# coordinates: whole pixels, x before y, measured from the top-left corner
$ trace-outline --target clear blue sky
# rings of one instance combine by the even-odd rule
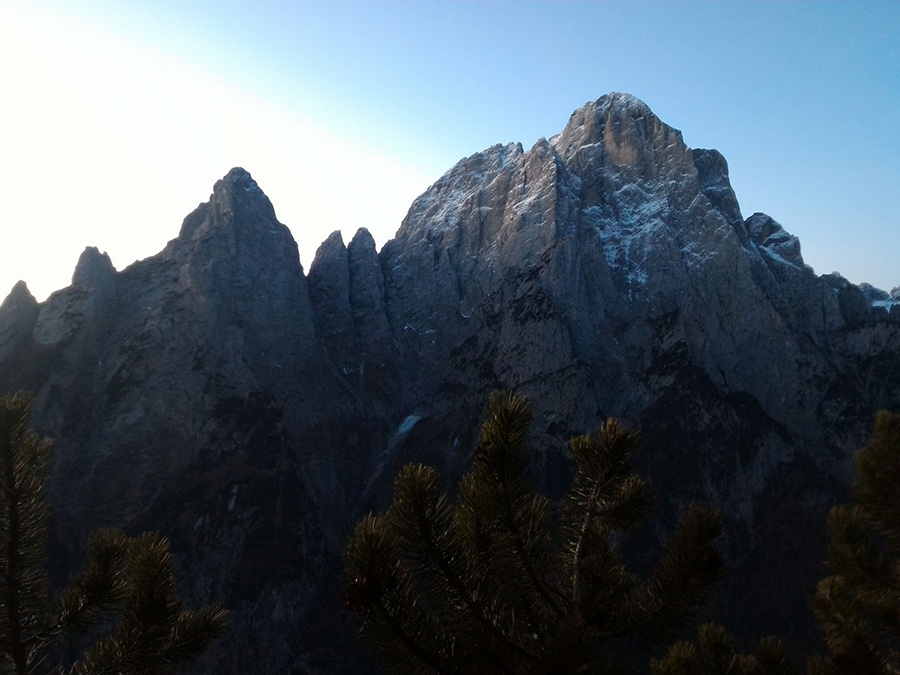
[[[805,259],[819,274],[838,270],[854,282],[868,281],[886,289],[900,284],[900,2],[412,2],[185,1],[105,2],[0,0],[0,150],[5,158],[0,174],[0,296],[22,277],[39,297],[67,284],[79,252],[88,244],[108,251],[118,269],[154,253],[177,234],[181,220],[231,166],[242,165],[255,176],[300,244],[302,261],[307,269],[318,244],[336,228],[348,239],[359,225],[369,227],[380,245],[394,233],[412,199],[461,158],[498,142],[521,141],[526,147],[561,130],[573,109],[610,91],[627,91],[646,101],[663,121],[681,130],[688,146],[717,148],[725,155],[744,215],[764,210],[800,238]]]

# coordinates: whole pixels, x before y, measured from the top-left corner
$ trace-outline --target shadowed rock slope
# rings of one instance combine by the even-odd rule
[[[117,273],[106,256],[89,247],[79,261],[71,285],[38,304],[20,282],[0,307],[0,390],[28,389],[36,393],[35,419],[40,431],[58,439],[51,483],[59,528],[52,547],[60,571],[78,557],[86,532],[104,524],[159,530],[171,538],[189,602],[221,599],[234,611],[234,631],[197,668],[198,672],[320,673],[359,672],[369,666],[340,609],[339,556],[344,537],[361,513],[385,505],[396,469],[405,461],[426,461],[453,479],[468,466],[485,398],[495,388],[515,388],[535,403],[536,477],[545,489],[558,494],[568,477],[563,444],[611,414],[642,430],[646,444],[637,461],[664,494],[659,517],[632,542],[636,560],[665,537],[676,515],[693,499],[721,506],[727,522],[721,546],[730,571],[710,609],[744,639],[778,631],[805,650],[816,639],[807,605],[824,557],[824,514],[845,491],[849,455],[864,441],[877,408],[900,408],[900,297],[805,267],[797,240],[764,213],[744,219],[729,183],[725,159],[714,150],[692,150],[640,100],[612,93],[575,111],[562,133],[526,151],[519,145],[496,146],[459,162],[414,202],[396,237],[379,252],[364,228],[346,246],[338,232],[327,238],[305,276],[294,241],[251,176],[241,168],[230,171],[162,252]]]

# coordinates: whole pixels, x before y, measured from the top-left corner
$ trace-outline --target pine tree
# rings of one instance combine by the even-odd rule
[[[828,564],[833,574],[820,582],[813,600],[813,610],[823,632],[828,655],[811,657],[807,665],[808,675],[900,675],[900,488],[900,415],[880,412],[870,442],[855,456],[856,478],[853,489],[855,504],[836,506],[830,511],[828,522],[831,537]],[[700,629],[699,645],[681,643],[672,647],[666,658],[652,663],[653,675],[780,675],[794,672],[787,658],[784,644],[776,638],[765,638],[754,655],[735,653],[722,627],[705,626]]]
[[[654,570],[644,579],[626,569],[616,543],[620,534],[633,528],[647,516],[655,496],[648,481],[633,474],[628,457],[640,445],[638,436],[609,419],[594,434],[573,439],[570,445],[575,465],[575,477],[559,508],[529,486],[526,441],[532,412],[525,400],[506,393],[492,395],[471,472],[463,478],[456,502],[441,489],[435,469],[420,465],[406,466],[396,479],[393,505],[382,515],[366,517],[358,524],[348,544],[346,599],[363,637],[391,673],[577,673],[591,667],[607,673],[629,672],[627,667],[612,656],[607,646],[626,636],[653,642],[667,641],[683,626],[721,571],[720,558],[710,544],[721,532],[720,514],[700,505],[688,509]]]
[[[87,675],[161,674],[170,672],[173,666],[200,652],[225,631],[227,615],[219,606],[206,606],[196,611],[182,611],[176,591],[168,542],[157,534],[143,534],[132,538],[113,530],[98,531],[88,539],[86,568],[56,600],[49,597],[46,571],[46,534],[48,509],[44,494],[50,441],[39,439],[30,428],[31,406],[29,398],[20,394],[0,399],[0,671],[21,675],[51,672]],[[81,660],[69,665],[49,663],[55,645],[71,634],[93,635],[100,631],[99,637],[89,646]]]
[[[761,640],[754,654],[745,654],[736,652],[728,635],[723,627],[713,624],[704,624],[698,629],[698,645],[682,642],[671,646],[665,658],[651,661],[651,675],[792,675],[797,672],[789,658],[787,648],[784,642],[778,638],[768,637]]]
[[[895,675],[900,673],[900,415],[882,411],[877,417],[873,434],[867,446],[858,453],[855,463],[856,477],[853,489],[855,504],[835,506],[829,515],[828,524],[831,536],[828,564],[832,574],[820,583],[813,601],[813,608],[824,635],[829,655],[812,660],[809,670],[811,674]]]

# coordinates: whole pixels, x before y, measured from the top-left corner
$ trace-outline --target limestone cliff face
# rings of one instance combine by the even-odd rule
[[[799,242],[770,217],[756,213],[744,222],[728,180],[726,161],[714,151],[687,149],[679,132],[663,124],[643,103],[627,95],[613,94],[575,111],[563,133],[525,152],[518,146],[496,147],[462,161],[414,203],[396,238],[382,252],[387,285],[388,312],[409,366],[408,377],[426,388],[437,378],[454,377],[457,368],[446,368],[449,355],[492,369],[496,385],[544,387],[548,376],[580,363],[600,371],[591,379],[606,390],[596,394],[598,408],[634,419],[674,381],[674,376],[647,375],[658,368],[660,350],[676,350],[718,390],[749,393],[775,422],[788,426],[816,447],[830,444],[826,433],[820,412],[831,390],[826,386],[809,387],[841,379],[843,366],[833,357],[835,345],[848,331],[867,335],[890,316],[841,279],[817,278],[803,263]],[[465,340],[483,341],[489,332],[497,353],[488,359],[458,351]],[[892,397],[871,401],[882,385],[839,393],[884,406]],[[892,372],[870,373],[875,380],[890,384]],[[551,400],[535,391],[537,401]]]
[[[120,525],[129,530],[158,529],[171,538],[189,600],[194,603],[220,598],[236,611],[231,649],[210,660],[211,669],[274,672],[284,672],[315,636],[281,651],[269,647],[269,630],[291,633],[301,615],[324,602],[339,621],[325,582],[337,568],[334,555],[350,514],[334,510],[365,483],[366,462],[356,459],[371,452],[354,422],[366,414],[333,374],[324,344],[317,335],[309,289],[290,233],[276,218],[271,204],[247,172],[236,168],[216,184],[210,199],[186,218],[179,235],[159,254],[116,273],[107,256],[88,248],[77,265],[72,284],[40,305],[19,285],[0,310],[3,340],[0,373],[4,390],[25,388],[35,392],[35,420],[41,432],[57,439],[51,487],[61,531],[54,544],[54,560],[76,560],[88,531],[104,525]],[[262,622],[269,626],[264,637],[251,627]],[[327,423],[336,416],[347,420],[344,426]]]
[[[496,146],[459,162],[413,203],[395,238],[378,251],[364,228],[346,246],[338,232],[327,238],[305,276],[293,240],[249,173],[231,170],[161,253],[117,273],[97,249],[86,249],[69,287],[38,304],[20,283],[0,307],[0,390],[26,388],[36,392],[36,424],[57,440],[52,493],[60,514],[59,559],[73,559],[87,531],[105,523],[160,530],[172,538],[190,601],[221,597],[235,612],[235,635],[196,668],[204,672],[357,672],[368,667],[340,610],[337,575],[342,541],[361,513],[385,505],[396,469],[405,461],[428,461],[452,479],[467,468],[485,399],[494,388],[515,388],[535,402],[536,478],[553,494],[567,481],[564,441],[613,414],[643,431],[647,445],[638,460],[665,496],[660,516],[637,541],[636,550],[656,547],[679,511],[691,500],[713,501],[727,516],[722,548],[731,570],[711,610],[743,636],[776,632],[806,644],[813,638],[806,604],[824,558],[824,513],[846,488],[848,456],[864,441],[877,408],[900,408],[900,302],[896,293],[850,284],[838,275],[818,277],[804,264],[798,240],[764,213],[743,218],[720,153],[687,148],[681,136],[632,96],[612,93],[575,111],[562,133],[526,151],[519,145]]]

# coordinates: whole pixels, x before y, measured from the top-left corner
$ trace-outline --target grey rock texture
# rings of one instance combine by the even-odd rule
[[[36,393],[35,421],[42,433],[58,438],[51,490],[60,522],[54,545],[61,570],[78,557],[86,532],[101,525],[156,529],[171,537],[190,602],[221,598],[234,612],[234,633],[196,667],[197,672],[356,673],[372,668],[340,609],[339,559],[343,541],[358,516],[387,503],[395,470],[407,460],[434,463],[451,481],[468,467],[484,402],[494,388],[514,388],[534,401],[535,480],[552,494],[559,494],[569,477],[564,442],[612,415],[642,430],[646,443],[637,460],[665,496],[659,516],[630,543],[637,559],[660,546],[678,513],[692,500],[712,501],[726,513],[726,533],[720,545],[731,569],[709,611],[744,639],[775,632],[807,650],[816,642],[806,602],[822,572],[827,507],[846,494],[849,456],[864,442],[878,408],[900,408],[900,305],[896,294],[852,285],[837,274],[818,277],[804,264],[798,240],[764,213],[743,218],[721,153],[690,148],[640,100],[612,93],[575,111],[562,133],[525,151],[520,145],[495,146],[459,162],[413,203],[396,236],[379,252],[364,228],[346,246],[338,232],[327,238],[305,276],[289,231],[277,221],[272,205],[245,170],[232,169],[161,253],[117,273],[97,249],[86,249],[70,285],[39,305],[20,283],[0,307],[0,390],[28,389]]]
[[[19,281],[14,287],[0,306],[0,359],[5,360],[15,358],[18,354],[31,340],[31,334],[40,312],[39,305],[23,281]]]

